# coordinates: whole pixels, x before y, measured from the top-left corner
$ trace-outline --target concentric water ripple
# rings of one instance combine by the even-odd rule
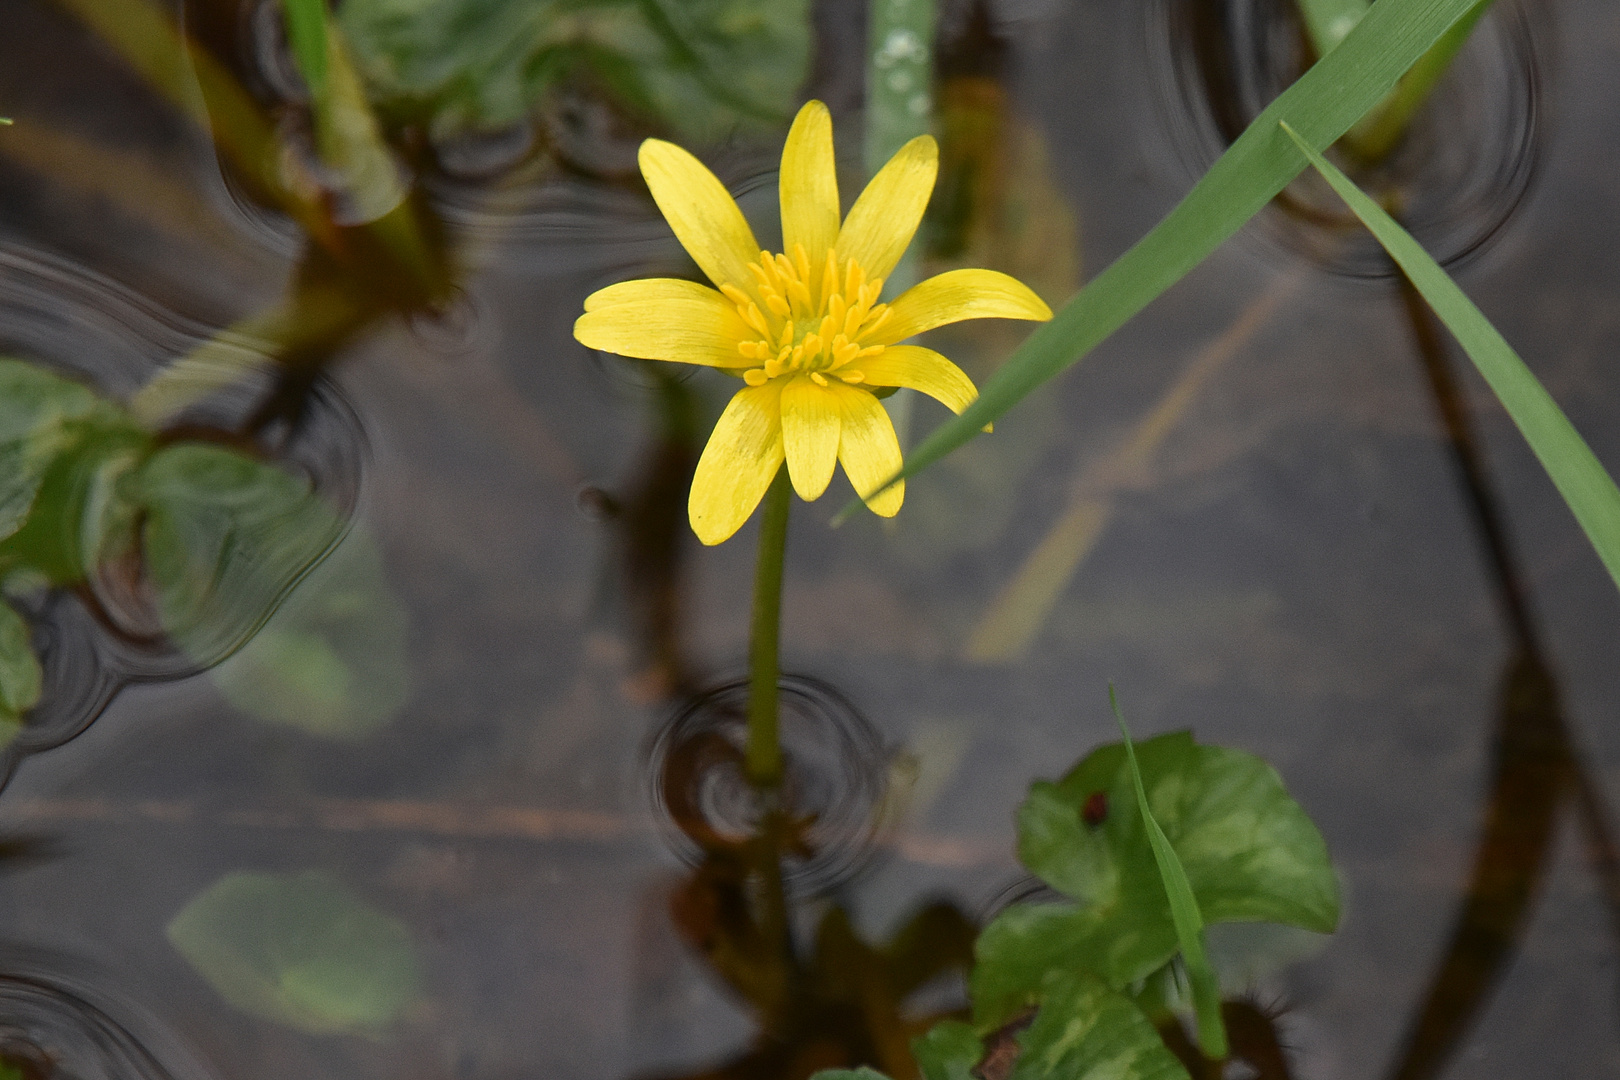
[[[775,799],[786,816],[808,822],[798,847],[782,851],[784,881],[798,892],[821,893],[849,879],[870,856],[880,833],[890,754],[871,725],[837,690],[810,678],[786,675],[779,680],[780,736],[785,762],[785,777]],[[717,850],[736,849],[758,836],[769,799],[749,782],[743,770],[748,694],[746,679],[720,685],[692,700],[655,735],[648,757],[649,787],[669,844],[684,861],[694,864]]]
[[[1359,184],[1398,206],[1402,222],[1441,264],[1454,265],[1484,250],[1503,229],[1528,192],[1537,167],[1543,128],[1541,79],[1548,18],[1537,0],[1506,0],[1492,6],[1387,161],[1354,172]],[[1192,177],[1201,175],[1250,122],[1304,71],[1311,57],[1293,0],[1156,0],[1147,8],[1148,48],[1161,111],[1175,148]],[[1310,256],[1332,271],[1354,277],[1387,277],[1392,273],[1387,257],[1321,179],[1308,170],[1277,198],[1274,211],[1261,215],[1261,235],[1284,248]]]
[[[32,951],[0,948],[0,1057],[17,1066],[31,1080],[205,1080],[212,1075],[170,1032],[129,998],[95,987],[87,978],[66,974],[74,964]]]

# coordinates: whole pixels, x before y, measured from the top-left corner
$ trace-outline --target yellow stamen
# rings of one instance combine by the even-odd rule
[[[748,325],[766,337],[770,337],[770,328],[768,322],[757,305],[750,301],[747,310],[741,313]]]
[[[794,259],[800,280],[808,286],[811,280],[810,264],[807,253],[802,243],[794,243]]]

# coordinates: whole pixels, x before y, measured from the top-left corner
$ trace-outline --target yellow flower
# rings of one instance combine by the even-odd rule
[[[830,114],[820,101],[811,101],[799,112],[784,145],[779,183],[784,255],[762,251],[738,207],[719,180],[691,154],[671,143],[649,139],[640,146],[639,164],[654,199],[690,256],[718,289],[679,279],[636,279],[601,289],[587,298],[574,334],[585,346],[628,356],[716,367],[745,381],[720,417],[697,466],[689,501],[690,525],[705,544],[718,544],[736,533],[758,504],[785,459],[794,490],[808,502],[825,492],[838,462],[874,513],[892,517],[903,502],[903,482],[872,495],[903,463],[895,431],[873,388],[909,387],[928,394],[959,414],[978,394],[969,377],[939,352],[898,343],[937,326],[972,318],[1050,319],[1052,311],[1032,291],[1008,275],[986,270],[955,270],[919,283],[888,304],[878,302],[884,279],[900,260],[923,217],[937,174],[937,145],[926,134],[905,145],[870,182],[841,224]]]

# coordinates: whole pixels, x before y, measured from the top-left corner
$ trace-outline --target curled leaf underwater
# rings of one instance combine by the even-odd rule
[[[785,459],[794,490],[808,502],[825,492],[838,461],[874,513],[892,517],[903,503],[904,482],[876,490],[902,467],[895,429],[873,390],[905,386],[926,393],[959,414],[978,394],[963,371],[937,351],[898,343],[938,326],[973,318],[1050,319],[1052,312],[1030,289],[1007,275],[977,268],[951,271],[921,282],[888,304],[878,302],[884,279],[899,262],[920,223],[937,175],[937,145],[926,134],[907,143],[872,180],[841,223],[830,113],[820,101],[811,101],[797,114],[784,147],[779,178],[784,255],[762,251],[739,208],[719,180],[690,153],[670,143],[649,139],[640,146],[639,163],[650,191],[681,243],[718,290],[683,279],[639,279],[616,284],[588,296],[574,336],[588,347],[634,357],[715,367],[744,380],[714,429],[696,469],[689,502],[690,525],[705,544],[719,544],[735,533],[757,506]]]

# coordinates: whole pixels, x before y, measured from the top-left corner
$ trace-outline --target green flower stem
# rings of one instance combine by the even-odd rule
[[[750,652],[750,687],[746,755],[746,768],[749,779],[758,787],[773,788],[781,782],[783,763],[778,730],[778,690],[782,584],[791,491],[785,462],[780,468],[765,497],[761,525],[751,625]]]

